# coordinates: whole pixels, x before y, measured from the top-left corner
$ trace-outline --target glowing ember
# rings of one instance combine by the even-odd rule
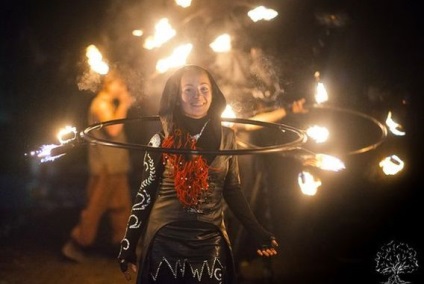
[[[147,38],[144,44],[144,47],[149,50],[160,47],[161,46],[172,38],[176,35],[176,32],[169,23],[169,20],[166,18],[162,18],[155,26],[155,34],[152,36],[147,37]]]
[[[319,104],[320,104],[327,101],[328,99],[328,94],[323,83],[319,82],[318,81],[315,96],[315,101]]]
[[[87,47],[86,51],[86,55],[88,59],[88,62],[92,70],[102,75],[103,75],[107,74],[109,70],[109,66],[103,60],[102,54],[100,52],[95,45],[91,45]]]
[[[132,31],[132,35],[137,37],[141,37],[144,33],[142,30],[138,29]]]
[[[186,8],[190,6],[191,4],[191,0],[175,0],[175,3],[180,6],[184,8]]]
[[[229,34],[223,34],[219,36],[210,44],[210,46],[214,52],[220,53],[225,52],[229,52],[231,49],[231,38]]]
[[[399,172],[404,168],[404,163],[398,156],[394,155],[387,157],[380,162],[379,165],[382,169],[385,175],[395,175]]]
[[[159,60],[156,65],[156,70],[160,73],[164,73],[170,69],[182,66],[186,64],[187,58],[189,55],[192,49],[193,45],[191,44],[186,44],[178,47],[174,49],[173,53],[169,57],[162,59]]]
[[[298,183],[303,194],[312,196],[315,195],[318,189],[322,184],[322,183],[319,179],[314,177],[313,175],[308,172],[304,171],[302,171],[298,176]]]
[[[250,11],[249,10],[248,15],[254,23],[255,22],[262,20],[266,20],[268,21],[274,19],[278,14],[278,12],[272,9],[267,8],[263,6],[260,6]]]
[[[403,136],[407,133],[404,133],[406,132],[399,130],[402,129],[402,126],[394,121],[392,118],[392,115],[390,111],[389,112],[386,120],[386,124],[391,132],[395,135],[398,136]]]
[[[326,142],[329,136],[329,132],[327,128],[318,126],[317,127],[316,125],[311,127],[306,130],[307,135],[311,138],[317,143],[321,143]]]

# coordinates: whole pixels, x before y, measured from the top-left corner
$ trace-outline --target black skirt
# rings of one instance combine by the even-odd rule
[[[181,222],[169,224],[160,229],[153,239],[148,256],[149,283],[227,283],[227,260],[229,260],[227,245],[225,240],[218,228],[210,224],[196,221],[192,222]]]

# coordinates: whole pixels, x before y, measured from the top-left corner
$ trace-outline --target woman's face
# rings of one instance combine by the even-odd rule
[[[181,109],[184,115],[189,117],[198,119],[206,116],[212,101],[212,88],[211,83],[208,76],[205,71],[197,70],[191,70],[184,73],[181,79]]]

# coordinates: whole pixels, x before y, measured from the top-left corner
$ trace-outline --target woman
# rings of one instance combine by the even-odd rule
[[[110,243],[116,252],[126,228],[125,223],[131,211],[131,194],[128,181],[128,174],[130,170],[129,154],[128,150],[99,145],[91,145],[88,149],[88,163],[90,174],[87,189],[87,205],[81,213],[78,224],[72,229],[69,239],[62,248],[62,253],[67,259],[83,263],[86,259],[85,251],[95,243],[102,219],[105,215],[109,219],[112,233]],[[125,81],[117,71],[113,70],[105,76],[102,88],[92,100],[88,113],[88,125],[101,122],[125,118],[133,102]],[[110,139],[115,142],[125,143],[127,139],[123,124],[117,124],[102,128],[95,136],[100,139]]]
[[[142,231],[141,255],[136,283],[235,283],[234,266],[230,245],[223,218],[224,201],[258,243],[258,254],[262,256],[272,256],[276,254],[277,243],[274,237],[259,224],[253,214],[240,189],[239,170],[236,156],[196,155],[146,152],[141,186],[137,194],[118,258],[120,262],[121,269],[128,280],[132,278],[127,266],[136,272],[136,248]],[[178,70],[167,81],[161,99],[159,113],[163,129],[151,139],[149,144],[154,147],[213,150],[221,149],[234,149],[236,145],[234,130],[221,126],[220,117],[226,105],[225,99],[209,72],[198,66],[189,65]]]

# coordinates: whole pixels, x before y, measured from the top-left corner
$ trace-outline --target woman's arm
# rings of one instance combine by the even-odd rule
[[[161,153],[156,153],[146,152],[143,161],[144,167],[142,175],[142,181],[136,196],[127,225],[126,233],[121,243],[120,251],[118,257],[121,266],[121,270],[127,275],[128,263],[135,265],[137,261],[136,250],[141,233],[147,222],[153,204],[157,194],[159,174],[161,165]],[[159,142],[159,143],[156,147],[160,145],[160,139],[158,134],[151,139],[149,146],[155,146]]]
[[[241,189],[240,180],[238,161],[237,156],[232,156],[229,160],[229,167],[224,186],[223,196],[231,211],[246,229],[249,233],[253,235],[258,244],[258,254],[266,256],[271,256],[277,253],[275,249],[278,245],[273,234],[266,230],[258,221],[246,199]],[[235,139],[234,144],[235,146]]]

